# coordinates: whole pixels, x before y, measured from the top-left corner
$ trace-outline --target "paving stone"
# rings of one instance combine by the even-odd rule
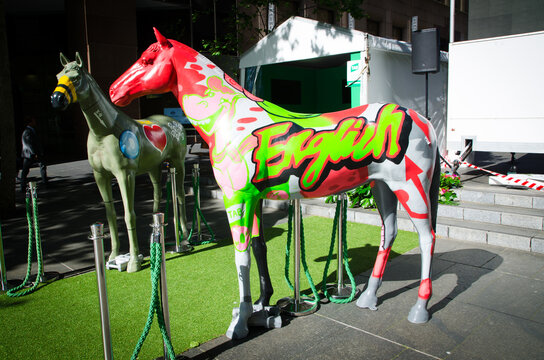
[[[502,359],[506,360],[533,359],[540,359],[544,353],[544,333],[542,325],[509,315],[493,312],[491,312],[487,318],[480,320],[479,325],[473,332],[447,359]]]
[[[461,201],[465,201],[478,203],[491,204],[495,204],[495,197],[493,193],[489,192],[475,191],[471,190],[459,189],[457,191],[458,197]]]
[[[478,209],[473,209],[465,208],[463,216],[464,220],[475,221],[486,223],[496,224],[500,224],[500,213],[494,211],[490,211]]]
[[[531,251],[536,253],[543,254],[544,254],[544,238],[533,237],[531,240]]]
[[[502,213],[501,218],[501,224],[505,225],[525,228],[529,229],[542,230],[543,228],[543,217],[509,213]]]
[[[531,238],[528,236],[519,236],[508,234],[492,232],[489,232],[487,238],[488,244],[493,245],[506,247],[520,250],[529,251],[531,250]]]
[[[544,210],[544,197],[533,197],[533,200],[532,207],[536,209],[540,209]]]
[[[440,204],[438,207],[438,216],[442,217],[446,217],[458,219],[463,219],[463,207],[458,206],[454,206],[444,205]]]
[[[530,208],[532,208],[533,204],[533,198],[529,196],[521,196],[505,194],[495,194],[495,204],[499,205],[512,206]]]
[[[487,232],[484,230],[479,230],[466,228],[456,227],[451,226],[449,229],[449,237],[455,239],[480,243],[487,243]]]

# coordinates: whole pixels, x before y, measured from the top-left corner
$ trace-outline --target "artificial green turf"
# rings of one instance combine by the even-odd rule
[[[94,272],[54,282],[40,288],[37,292],[21,298],[9,298],[3,293],[0,297],[0,318],[2,335],[0,339],[0,359],[36,358],[41,359],[99,359],[103,357],[96,276]],[[231,319],[232,308],[237,306],[239,299],[238,284],[234,262],[234,250],[229,239],[224,239],[215,244],[199,246],[191,253],[182,255],[168,255],[166,266],[172,342],[177,355],[196,343],[203,343],[225,333]],[[113,350],[115,359],[126,359],[130,357],[144,327],[149,308],[150,294],[150,268],[144,264],[144,270],[131,274],[114,271],[106,271]],[[331,240],[332,220],[318,217],[304,218],[306,257],[311,275],[317,286],[322,282],[323,272]],[[347,223],[348,256],[351,271],[356,275],[372,267],[380,238],[380,228],[363,224]],[[287,233],[287,223],[266,230],[269,268],[275,291],[271,304],[286,296],[293,296],[284,279],[284,262]],[[140,353],[140,359],[153,359],[163,355],[162,340],[155,317],[151,331]],[[391,253],[392,257],[405,252],[417,246],[417,234],[400,231]],[[253,300],[259,297],[259,284],[256,265],[251,267]],[[329,269],[329,281],[336,279],[336,263],[334,259]],[[310,286],[301,272],[301,288],[307,290]]]

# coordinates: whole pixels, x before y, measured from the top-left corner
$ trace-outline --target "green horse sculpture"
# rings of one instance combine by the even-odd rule
[[[136,230],[136,217],[134,208],[135,175],[142,173],[148,173],[153,186],[153,212],[158,211],[161,195],[161,164],[168,160],[178,173],[176,177],[177,203],[180,207],[180,226],[185,239],[188,233],[186,221],[184,182],[184,163],[187,150],[185,129],[179,122],[172,118],[160,115],[153,115],[145,119],[137,120],[131,118],[116,108],[105,95],[90,74],[83,67],[81,57],[76,52],[76,61],[70,62],[61,52],[60,61],[64,68],[57,76],[58,83],[51,97],[53,108],[64,109],[71,103],[79,102],[82,111],[89,127],[89,133],[87,143],[88,160],[93,170],[94,177],[105,205],[111,238],[111,246],[110,261],[118,257],[120,246],[112,190],[112,180],[114,176],[117,180],[123,201],[126,227],[128,232],[130,257],[126,272],[137,272],[141,266]],[[182,245],[188,246],[187,240],[183,240]]]

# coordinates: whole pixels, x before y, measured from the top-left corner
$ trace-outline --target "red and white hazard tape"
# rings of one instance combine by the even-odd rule
[[[535,190],[544,191],[544,184],[539,182],[530,181],[526,179],[518,178],[511,176],[501,174],[485,169],[479,167],[469,163],[463,160],[462,164],[474,169],[480,170],[501,178],[509,182],[511,182],[521,186],[527,187]]]

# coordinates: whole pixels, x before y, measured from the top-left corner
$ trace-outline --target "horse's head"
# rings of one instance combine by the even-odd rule
[[[157,43],[152,44],[131,67],[112,84],[110,88],[110,97],[113,103],[120,106],[127,106],[133,99],[150,94],[156,94],[168,92],[174,90],[176,82],[176,73],[172,62],[173,46],[171,42],[162,35],[154,28],[155,35],[157,39]]]
[[[74,103],[78,100],[78,93],[80,97],[87,93],[89,86],[85,73],[80,55],[76,51],[76,60],[71,62],[60,52],[60,61],[64,68],[61,72],[57,74],[58,83],[51,97],[52,106],[56,109],[64,110],[69,104]]]

